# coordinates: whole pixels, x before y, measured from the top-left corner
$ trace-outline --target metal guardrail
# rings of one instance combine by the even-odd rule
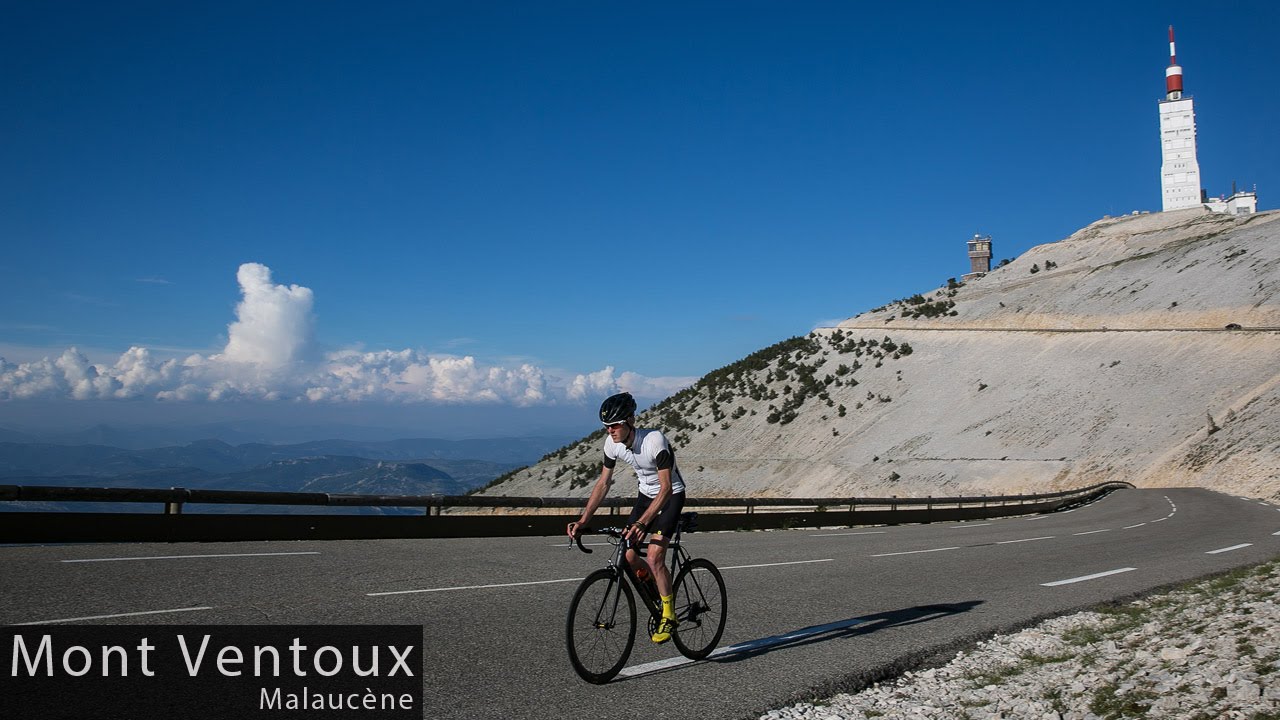
[[[157,503],[163,506],[162,513],[21,511],[0,513],[0,543],[38,542],[188,541],[557,535],[585,503],[584,497],[399,496],[212,490],[178,488],[156,489],[0,485],[0,501]],[[921,523],[977,519],[1054,511],[1096,498],[1117,489],[1134,487],[1128,482],[1109,482],[1078,489],[1051,493],[957,497],[730,498],[696,497],[687,499],[686,508],[718,509],[722,512],[703,511],[700,524],[704,530],[718,530]],[[424,515],[183,513],[188,504],[347,507],[421,507]],[[441,513],[444,508],[519,510],[574,509],[574,513]],[[613,513],[631,506],[634,498],[614,497],[601,503]]]
[[[165,514],[181,514],[184,505],[191,503],[347,507],[420,507],[437,512],[443,508],[578,508],[585,504],[586,498],[558,497],[484,496],[471,495],[453,496],[438,495],[408,496],[189,489],[178,487],[165,489],[0,485],[0,501],[163,503]],[[745,508],[749,514],[758,508],[805,507],[848,507],[851,512],[858,507],[926,507],[1024,504],[1091,494],[1103,489],[1133,488],[1128,482],[1110,482],[1079,489],[1047,493],[988,496],[844,498],[738,498],[696,497],[686,500],[687,507]],[[630,507],[635,499],[628,497],[611,497],[604,500],[600,506],[609,508]]]

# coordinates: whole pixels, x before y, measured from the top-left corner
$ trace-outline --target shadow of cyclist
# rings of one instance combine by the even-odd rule
[[[980,600],[955,603],[918,606],[852,618],[822,625],[812,626],[773,636],[739,643],[718,650],[708,658],[708,662],[738,662],[776,651],[865,635],[895,627],[907,626],[940,619],[969,611],[982,604]]]

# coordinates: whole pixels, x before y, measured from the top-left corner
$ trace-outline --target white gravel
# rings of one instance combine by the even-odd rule
[[[996,636],[939,667],[910,673],[855,694],[840,694],[816,703],[804,703],[768,712],[761,720],[825,720],[971,718],[1020,718],[1075,720],[1123,718],[1250,719],[1280,718],[1280,563],[1276,561],[1124,605],[1057,618],[1014,634]]]

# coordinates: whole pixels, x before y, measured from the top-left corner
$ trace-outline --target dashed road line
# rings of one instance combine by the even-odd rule
[[[1128,567],[1072,578],[1040,584],[1045,587],[1053,587],[1076,583],[1100,578],[1136,570],[1136,568]]]
[[[870,535],[877,534],[886,534],[887,531],[868,531],[864,532],[831,533],[819,534],[814,534],[808,536],[810,537],[822,537],[845,536]]]
[[[724,570],[741,569],[767,567],[816,563],[829,562],[834,561],[834,558],[822,559],[783,562],[745,565],[721,567],[717,569]]]
[[[579,581],[584,578],[565,578],[563,579],[511,583],[459,586],[419,589],[366,593],[366,596],[373,597],[408,594],[428,593],[482,589],[491,589],[526,586],[561,583]]]
[[[992,525],[992,523],[982,523],[980,524],[968,524],[948,526],[952,529],[963,529],[970,528],[983,527]]]
[[[995,544],[1010,544],[1028,542],[1040,540],[1054,539],[1055,536],[1045,536],[1039,537],[1022,539],[996,542]]]
[[[1123,527],[1122,529],[1133,529],[1138,527],[1142,527],[1148,523],[1144,522],[1133,525]]]
[[[141,616],[187,612],[205,611],[215,609],[211,606],[194,607],[122,613],[67,618],[15,623],[13,625],[27,626],[77,622],[93,620],[112,619]]]
[[[219,554],[203,554],[159,556],[118,557],[79,559],[68,559],[60,560],[61,563],[80,563],[103,562],[163,560],[184,559],[223,558],[311,555],[319,555],[319,551],[307,551],[305,552],[279,552],[257,553]]]
[[[947,547],[923,550],[899,552],[876,554],[871,555],[870,557],[883,557],[904,555],[928,553],[961,549],[958,545],[952,547]]]
[[[1073,533],[1073,535],[1077,536],[1108,532],[1112,530],[1108,528],[1109,529],[1102,529],[1083,532]]]
[[[1218,554],[1236,550],[1252,546],[1252,543],[1243,543],[1207,552],[1204,554]]]
[[[398,595],[432,593],[471,590],[498,589],[563,583],[581,581],[581,577],[548,580],[455,586],[388,591],[365,593],[369,597],[378,597]],[[834,561],[835,558],[821,559],[721,567],[717,569],[726,570],[828,562]]]

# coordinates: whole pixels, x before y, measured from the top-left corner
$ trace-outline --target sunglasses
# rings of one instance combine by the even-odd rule
[[[613,423],[603,423],[606,428],[609,429],[617,428],[625,426],[627,424],[624,422],[617,422]]]

